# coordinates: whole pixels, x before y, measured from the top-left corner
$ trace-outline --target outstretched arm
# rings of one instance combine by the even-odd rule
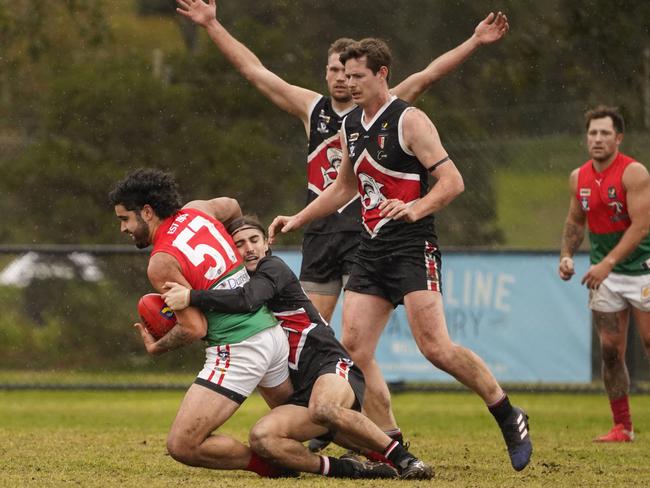
[[[495,14],[491,12],[485,19],[478,24],[472,36],[458,46],[436,58],[423,70],[413,74],[390,90],[393,94],[410,103],[414,102],[428,89],[431,84],[457,68],[480,46],[493,43],[499,40],[507,33],[509,26],[506,15],[501,12]]]
[[[351,201],[357,192],[356,179],[343,134],[343,129],[340,134],[342,149],[342,158],[337,178],[314,200],[306,207],[297,214],[290,216],[279,215],[273,220],[268,229],[269,243],[273,243],[277,233],[286,233],[296,230],[314,220],[325,217],[335,212],[347,203]]]
[[[573,257],[579,248],[584,239],[586,220],[586,216],[579,203],[575,195],[577,190],[579,169],[575,169],[571,174],[569,180],[569,187],[571,195],[568,214],[564,225],[561,244],[559,271],[560,278],[566,281],[570,279],[575,273]]]
[[[266,68],[256,55],[229,33],[216,18],[216,0],[209,0],[208,4],[201,0],[176,0],[178,5],[177,12],[205,28],[210,38],[230,63],[259,91],[281,109],[301,119],[307,128],[309,120],[309,111],[315,99],[321,95],[313,91],[290,84]]]

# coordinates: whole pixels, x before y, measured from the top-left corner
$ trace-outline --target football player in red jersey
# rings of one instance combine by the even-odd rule
[[[451,375],[481,396],[501,429],[514,470],[522,470],[528,464],[532,453],[527,417],[523,410],[513,406],[485,363],[473,352],[453,342],[449,336],[444,316],[440,282],[441,257],[437,245],[433,214],[441,210],[464,190],[463,178],[442,145],[435,126],[424,113],[391,94],[387,83],[391,64],[391,54],[385,42],[370,37],[352,45],[341,54],[351,95],[360,108],[345,117],[341,128],[342,162],[337,180],[315,200],[295,216],[277,216],[268,230],[271,239],[279,232],[289,232],[334,211],[357,192],[363,201],[362,218],[365,230],[346,289],[343,311],[343,344],[362,370],[366,379],[365,412],[384,430],[397,427],[390,405],[390,394],[374,357],[379,338],[394,307],[403,302],[414,339],[423,355],[435,366]],[[438,181],[432,188],[428,186],[429,174]]]
[[[581,282],[589,288],[589,306],[592,311],[593,322],[600,339],[603,381],[609,398],[614,425],[608,433],[596,438],[595,442],[631,442],[634,436],[628,398],[630,381],[625,359],[630,311],[633,315],[647,353],[650,357],[650,238],[648,234],[650,223],[650,176],[646,167],[618,150],[624,136],[624,119],[616,109],[602,106],[586,112],[587,147],[591,159],[571,173],[569,180],[572,195],[563,233],[559,269],[560,278],[569,281],[575,272],[573,256],[582,243],[586,226],[589,231],[591,264]]]
[[[187,465],[218,469],[245,469],[264,476],[275,477],[286,475],[285,471],[257,455],[247,446],[231,437],[215,432],[239,407],[257,386],[261,389],[266,400],[272,407],[283,403],[294,391],[289,378],[288,363],[289,347],[285,332],[265,305],[255,310],[238,313],[206,312],[205,316],[194,307],[177,312],[178,323],[158,341],[140,324],[136,324],[148,353],[155,355],[164,353],[203,338],[207,343],[205,365],[186,394],[168,435],[167,450],[173,458]],[[109,199],[120,222],[121,231],[131,236],[138,248],[153,246],[147,272],[150,282],[157,291],[163,293],[165,282],[177,282],[194,289],[233,289],[243,286],[249,279],[242,258],[223,224],[242,215],[236,200],[225,198],[192,201],[181,207],[176,183],[171,175],[154,169],[141,169],[130,174],[110,192]],[[328,474],[332,476],[369,478],[395,475],[390,470],[381,472],[369,465],[351,461],[341,461],[348,469]]]
[[[354,40],[346,38],[335,40],[328,50],[325,77],[328,95],[324,96],[312,90],[291,84],[266,68],[254,53],[230,34],[216,18],[216,2],[212,0],[177,0],[179,13],[205,28],[211,39],[230,63],[267,98],[281,109],[299,118],[303,124],[308,140],[307,173],[307,198],[310,203],[336,180],[341,159],[341,148],[338,134],[343,117],[357,107],[346,85],[345,72],[338,55]],[[314,221],[305,228],[300,279],[307,294],[326,321],[330,321],[342,288],[348,278],[361,231],[359,199],[353,195],[350,201],[342,203],[337,212]],[[392,89],[392,93],[409,102],[414,102],[431,84],[456,68],[480,46],[496,42],[505,35],[509,27],[506,15],[499,12],[490,14],[478,24],[472,36],[455,48],[437,58],[424,69],[408,77]]]

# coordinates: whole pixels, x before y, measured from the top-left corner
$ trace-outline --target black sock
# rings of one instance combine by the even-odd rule
[[[402,444],[395,440],[394,440],[384,449],[383,456],[393,463],[399,470],[400,472],[407,467],[409,463],[415,457],[405,449]]]
[[[389,436],[389,437],[396,441],[400,444],[403,445],[404,442],[403,437],[401,430],[399,428],[392,430],[384,432]]]
[[[330,477],[339,478],[349,478],[353,477],[354,471],[352,461],[345,459],[341,459],[333,457],[320,456],[320,474]]]
[[[508,397],[505,393],[504,397],[495,404],[488,407],[489,410],[492,414],[496,420],[499,425],[502,425],[511,414],[513,409]]]

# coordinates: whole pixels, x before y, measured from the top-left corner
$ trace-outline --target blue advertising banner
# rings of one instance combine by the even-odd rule
[[[454,341],[473,350],[485,361],[500,382],[555,383],[581,383],[591,381],[591,323],[587,302],[588,292],[580,283],[580,278],[588,268],[588,256],[582,255],[576,256],[576,275],[570,282],[562,282],[557,273],[558,255],[531,253],[462,253],[450,252],[443,255],[443,296],[448,330]],[[411,334],[403,307],[399,306],[395,311],[386,327],[377,349],[376,357],[387,381],[454,381],[451,377],[431,365],[419,352]],[[296,251],[277,251],[277,255],[283,258],[295,272],[299,271],[301,255]],[[331,322],[337,337],[341,337],[341,313],[340,302]]]

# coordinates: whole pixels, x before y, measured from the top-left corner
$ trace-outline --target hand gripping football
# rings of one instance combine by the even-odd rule
[[[177,321],[175,314],[165,303],[160,294],[154,293],[150,293],[141,297],[138,303],[138,312],[142,321],[147,329],[152,335],[157,340],[164,336],[168,331],[176,325]]]

